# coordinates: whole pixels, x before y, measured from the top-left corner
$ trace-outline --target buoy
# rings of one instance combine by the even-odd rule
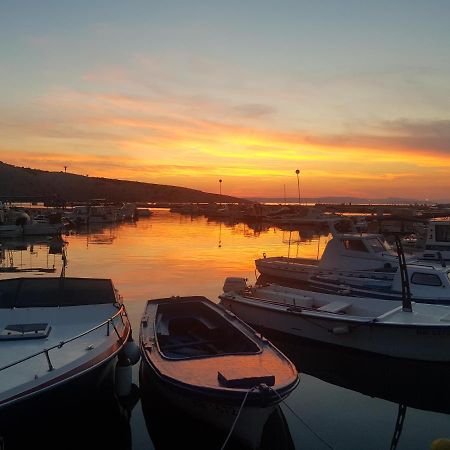
[[[140,351],[139,347],[135,342],[132,337],[131,332],[127,341],[119,354],[124,356],[130,360],[131,365],[135,365],[140,359]]]
[[[115,371],[115,386],[116,392],[119,397],[124,397],[129,395],[131,391],[132,383],[132,365],[130,359],[124,356],[119,354],[118,361]]]

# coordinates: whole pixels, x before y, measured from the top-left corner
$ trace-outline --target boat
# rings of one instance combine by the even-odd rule
[[[273,215],[270,217],[266,217],[266,219],[275,224],[290,225],[301,225],[305,226],[328,227],[331,222],[342,221],[342,216],[332,213],[326,213],[317,208],[311,207],[299,206],[295,211],[282,214]]]
[[[222,305],[256,328],[262,327],[292,335],[330,344],[398,358],[440,362],[450,362],[450,306],[411,302],[406,292],[401,301],[387,300],[320,293],[309,290],[292,288],[275,284],[249,286],[244,278],[229,277],[225,281],[223,294],[219,296]]]
[[[261,428],[279,403],[289,395],[299,382],[298,372],[293,364],[273,345],[233,314],[202,296],[191,296],[156,299],[147,302],[140,329],[140,346],[142,358],[140,369],[140,384],[142,389],[151,386],[172,403],[197,419],[221,431],[226,431],[253,448],[258,448]]]
[[[30,215],[25,212],[8,207],[0,202],[0,237],[11,237],[28,236],[59,235],[61,234],[63,227],[62,222],[58,223],[51,223],[40,220],[35,221]]]
[[[313,291],[355,297],[367,297],[401,301],[403,280],[401,271],[398,267],[394,273],[386,272],[352,272],[345,274],[321,272],[313,276],[301,286]],[[407,265],[407,274],[412,299],[418,303],[445,304],[450,305],[450,267],[437,265],[413,263]],[[261,282],[274,281],[275,278],[261,277]]]
[[[42,278],[17,278],[0,280],[0,412],[7,408],[14,408],[39,397],[41,401],[57,397],[62,393],[80,396],[84,390],[95,389],[99,381],[114,373],[118,358],[134,363],[138,362],[131,339],[131,327],[122,300],[110,279],[46,277]]]
[[[398,266],[398,256],[388,243],[378,234],[343,233],[334,235],[327,244],[320,259],[297,257],[285,257],[281,256],[269,257],[264,253],[263,257],[255,260],[256,269],[262,274],[272,276],[302,281],[308,281],[312,276],[322,273],[340,275],[346,275],[350,273],[356,273],[356,275],[367,275],[372,272],[376,275],[380,273],[395,273]],[[417,261],[416,257],[409,255],[405,257],[408,264]]]
[[[167,402],[164,396],[150,385],[146,384],[141,387],[141,404],[147,430],[154,447],[159,450],[170,450],[183,448],[200,450],[221,449],[227,438],[228,430],[221,431],[214,427],[207,427],[204,422],[195,418],[187,411],[173,403]],[[266,423],[257,430],[253,430],[255,434],[259,434],[258,441],[259,441],[258,450],[295,450],[295,445],[286,418],[279,404],[270,415]],[[250,446],[241,441],[238,437],[232,435],[226,443],[225,449],[242,450],[249,450]],[[173,432],[173,423],[177,423],[177,432]]]
[[[450,261],[450,218],[445,218],[435,219],[428,221],[426,229],[426,235],[424,249],[419,255],[419,259],[430,261]]]

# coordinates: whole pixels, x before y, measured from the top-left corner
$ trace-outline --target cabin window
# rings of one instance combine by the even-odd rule
[[[368,250],[365,246],[363,242],[359,240],[345,239],[344,238],[343,243],[344,247],[348,250],[353,251],[368,252]]]
[[[369,245],[373,250],[376,253],[380,253],[387,250],[387,249],[383,243],[383,242],[378,239],[374,238],[376,239],[368,239],[367,241]]]
[[[431,286],[441,286],[442,284],[441,280],[440,279],[437,275],[425,273],[421,273],[417,272],[419,273],[414,273],[411,278],[411,282],[414,284],[424,285]]]
[[[436,224],[435,227],[435,238],[437,242],[450,242],[450,226],[448,225],[440,225]]]

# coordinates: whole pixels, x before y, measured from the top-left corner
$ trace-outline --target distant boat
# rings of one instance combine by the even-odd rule
[[[226,278],[224,286],[224,293],[220,295],[221,303],[251,325],[313,340],[374,353],[401,358],[440,362],[450,362],[450,306],[413,303],[409,312],[402,301],[385,300],[320,293],[309,290],[291,288],[273,284],[252,287],[247,285],[244,278]]]
[[[235,417],[240,414],[233,433],[246,443],[257,449],[262,427],[279,402],[290,394],[298,383],[298,373],[293,364],[276,348],[233,314],[225,310],[204,297],[195,296],[158,299],[148,301],[141,323],[140,342],[142,356],[140,383],[142,387],[149,385],[157,389],[168,400],[197,418],[223,431],[231,430]]]
[[[62,222],[60,223],[51,224],[47,221],[43,221],[42,217],[35,221],[26,212],[10,208],[4,205],[0,201],[0,237],[38,236],[49,235],[60,235],[63,228]]]
[[[331,222],[338,222],[342,221],[342,216],[331,213],[325,213],[322,211],[315,208],[307,207],[301,207],[299,211],[282,214],[273,215],[265,219],[275,224],[294,225],[314,226],[318,227],[329,226]]]
[[[21,278],[0,280],[0,412],[39,396],[44,403],[46,396],[57,396],[59,392],[83,395],[72,390],[74,382],[81,391],[95,387],[101,380],[114,371],[118,355],[126,356],[131,344],[129,340],[131,329],[122,301],[110,279],[70,278],[54,278]]]
[[[398,265],[398,256],[384,239],[379,234],[367,234],[345,233],[335,235],[327,244],[321,259],[284,257],[280,256],[259,258],[255,260],[256,267],[260,274],[301,281],[305,281],[320,273],[325,273],[329,275],[345,275],[351,273],[366,275],[370,272],[387,273],[394,273]],[[417,257],[407,256],[407,262],[417,261]]]

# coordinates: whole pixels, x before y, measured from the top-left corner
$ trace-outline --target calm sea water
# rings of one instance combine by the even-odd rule
[[[388,358],[370,356],[302,341],[292,341],[284,336],[268,335],[294,361],[301,373],[301,381],[298,387],[282,406],[275,421],[267,426],[264,443],[268,449],[294,448],[299,449],[407,449],[428,450],[435,439],[450,436],[450,367],[440,365],[407,363]],[[203,295],[217,302],[226,276],[241,276],[255,282],[254,260],[263,254],[272,255],[319,257],[329,237],[309,231],[284,231],[274,227],[256,229],[244,224],[228,224],[209,221],[203,217],[187,217],[156,209],[153,217],[117,226],[86,230],[65,236],[67,260],[66,276],[111,278],[123,297],[137,338],[140,319],[146,299],[178,295]],[[110,448],[127,449],[220,448],[224,438],[176,411],[165,408],[156,397],[146,397],[142,403],[136,395],[128,404],[129,414],[103,400],[92,399],[91,403],[69,412],[59,405],[50,410],[47,404],[32,412],[35,448],[50,448],[55,438],[61,448]],[[34,242],[2,242],[1,265],[32,271],[0,274],[1,279],[12,276],[43,276],[43,271],[48,270],[60,274],[62,266],[61,249],[53,242],[35,238]],[[18,416],[17,421],[3,443],[5,448],[24,448],[18,436],[23,436],[24,424]],[[134,383],[138,386],[138,366],[134,366]],[[287,433],[281,425],[287,422]],[[238,448],[232,442],[227,448]]]

